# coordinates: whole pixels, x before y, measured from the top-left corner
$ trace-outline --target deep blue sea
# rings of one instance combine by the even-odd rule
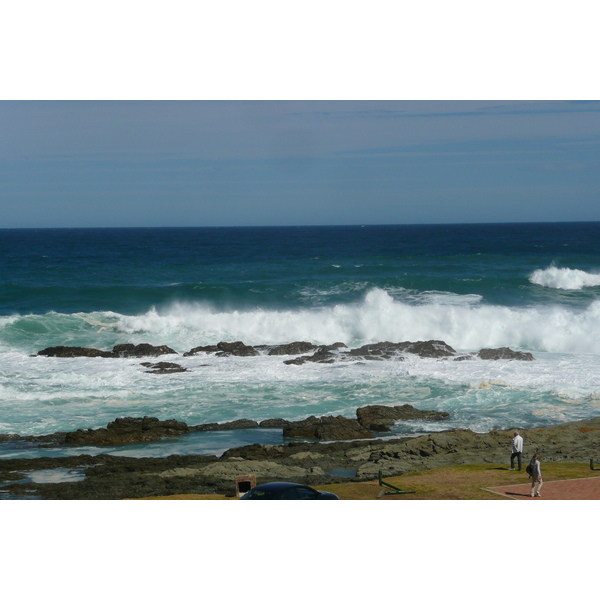
[[[497,428],[539,426],[600,415],[600,223],[554,223],[548,224],[222,228],[0,230],[0,432],[33,435],[104,426],[119,416],[147,416],[185,421],[191,425],[244,418],[260,420],[272,417],[300,419],[313,415],[355,416],[356,408],[369,404],[411,404],[418,408],[443,410],[452,414],[448,422],[398,424],[395,434],[413,434],[450,427],[466,427],[479,432]],[[181,356],[193,347],[237,340],[254,345],[307,341],[322,345],[341,341],[351,348],[379,341],[415,341],[441,339],[462,353],[502,346],[533,353],[535,361],[434,360],[409,356],[403,361],[285,365],[282,357],[264,355],[253,357]],[[160,376],[148,374],[139,359],[51,358],[34,356],[40,350],[56,344],[110,349],[118,343],[169,345],[180,354],[162,358],[186,366],[187,372]],[[218,452],[234,444],[282,442],[279,430],[199,434],[150,446],[115,448],[111,452],[127,455]],[[36,455],[41,450],[3,443],[0,457]]]

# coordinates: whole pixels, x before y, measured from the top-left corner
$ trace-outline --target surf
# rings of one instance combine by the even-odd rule
[[[536,269],[528,278],[531,283],[540,286],[550,288],[568,290],[580,290],[584,288],[600,286],[600,273],[589,273],[580,269],[560,268],[553,265],[545,269]]]

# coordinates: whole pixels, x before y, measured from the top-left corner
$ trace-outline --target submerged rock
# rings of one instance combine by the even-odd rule
[[[145,363],[141,363],[141,365],[148,368],[150,370],[145,371],[146,373],[161,374],[169,374],[174,373],[185,372],[189,370],[176,363],[165,362],[153,363]]]

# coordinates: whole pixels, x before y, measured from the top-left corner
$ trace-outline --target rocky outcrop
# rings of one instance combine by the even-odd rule
[[[437,340],[431,340],[429,341],[407,342],[391,343],[393,342],[381,342],[362,346],[362,347],[350,350],[350,355],[356,357],[389,359],[392,358],[402,358],[397,355],[404,353],[409,353],[418,355],[424,358],[443,358],[456,355],[455,350],[444,342]]]
[[[201,346],[196,347],[185,353],[184,356],[193,356],[201,352],[208,353],[214,353],[218,356],[256,356],[260,353],[252,346],[248,346],[241,341],[231,342],[220,341],[217,345]]]
[[[50,347],[36,353],[40,356],[59,357],[63,358],[82,357],[124,358],[135,357],[133,358],[151,357],[155,357],[166,354],[177,354],[177,352],[165,345],[157,346],[144,343],[138,345],[130,344],[122,344],[114,346],[113,351],[102,351],[97,349],[89,348],[61,346]]]
[[[256,473],[258,483],[276,480],[289,479],[314,486],[341,480],[330,473],[343,468],[355,474],[354,480],[376,480],[380,469],[385,477],[447,465],[486,463],[493,465],[504,464],[508,469],[513,429],[486,433],[475,433],[469,430],[451,430],[410,438],[400,438],[391,440],[371,439],[322,443],[297,441],[274,446],[256,444],[228,450],[221,457],[192,455],[161,458],[139,458],[112,456],[107,454],[0,460],[0,482],[5,482],[2,490],[8,494],[53,499],[110,499],[197,493],[235,494],[234,478],[239,474]],[[534,452],[541,452],[544,462],[588,462],[591,457],[600,461],[600,417],[589,420],[521,431],[525,441],[525,460],[529,459]],[[85,477],[82,481],[36,484],[22,482],[26,472],[54,468],[85,469]]]
[[[77,347],[58,346],[47,348],[38,352],[37,355],[42,356],[67,358],[80,357],[113,357],[112,352],[101,351],[101,350],[91,348]]]
[[[483,360],[510,360],[533,361],[534,357],[531,353],[527,352],[514,351],[506,347],[502,347],[497,349],[493,349],[485,348],[476,353],[476,356]]]
[[[182,366],[175,363],[166,362],[152,363],[145,362],[140,364],[148,369],[145,373],[162,374],[170,374],[175,373],[186,372],[188,369],[182,367]]]
[[[423,410],[419,410],[408,404],[398,406],[371,405],[356,409],[357,418],[360,424],[369,429],[375,431],[386,432],[390,431],[390,426],[401,420],[442,420],[449,417],[449,413],[441,411]]]
[[[318,347],[309,342],[293,342],[293,343],[277,346],[271,349],[268,353],[269,356],[284,355],[294,355],[307,353],[317,348]]]
[[[288,420],[280,418],[273,418],[264,420],[259,423],[259,427],[264,428],[282,428],[290,422]]]
[[[132,417],[123,417],[109,423],[106,428],[79,430],[67,433],[64,442],[68,446],[82,446],[86,445],[99,446],[110,446],[130,443],[156,441],[165,437],[182,435],[189,432],[188,424],[174,420],[161,421],[157,418],[151,417],[136,418]]]
[[[136,358],[151,357],[155,357],[168,354],[177,354],[177,352],[171,348],[165,345],[155,346],[146,343],[142,343],[137,345],[131,344],[121,344],[114,346],[112,353],[115,357],[127,358],[132,357]]]
[[[214,345],[208,345],[206,346],[198,346],[188,351],[183,354],[184,357],[194,356],[200,353],[215,353],[219,351],[218,346]]]
[[[283,427],[283,434],[284,438],[293,438],[291,437],[323,440],[344,440],[372,438],[374,434],[357,421],[340,416],[333,417],[329,416],[325,416],[319,418],[312,416],[302,421],[291,422]]]
[[[198,425],[189,427],[189,432],[200,431],[212,431],[223,430],[246,429],[256,428],[260,425],[256,421],[247,419],[240,419],[229,422],[221,423],[211,423]]]
[[[330,364],[335,362],[336,355],[332,352],[324,349],[320,349],[312,355],[308,356],[302,356],[295,359],[288,360],[284,361],[284,364],[293,365],[301,365],[307,362],[324,363]]]

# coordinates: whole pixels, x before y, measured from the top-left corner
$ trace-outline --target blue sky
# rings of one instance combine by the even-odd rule
[[[347,101],[0,101],[0,227],[224,226],[563,221],[600,221],[600,102],[532,101]]]

